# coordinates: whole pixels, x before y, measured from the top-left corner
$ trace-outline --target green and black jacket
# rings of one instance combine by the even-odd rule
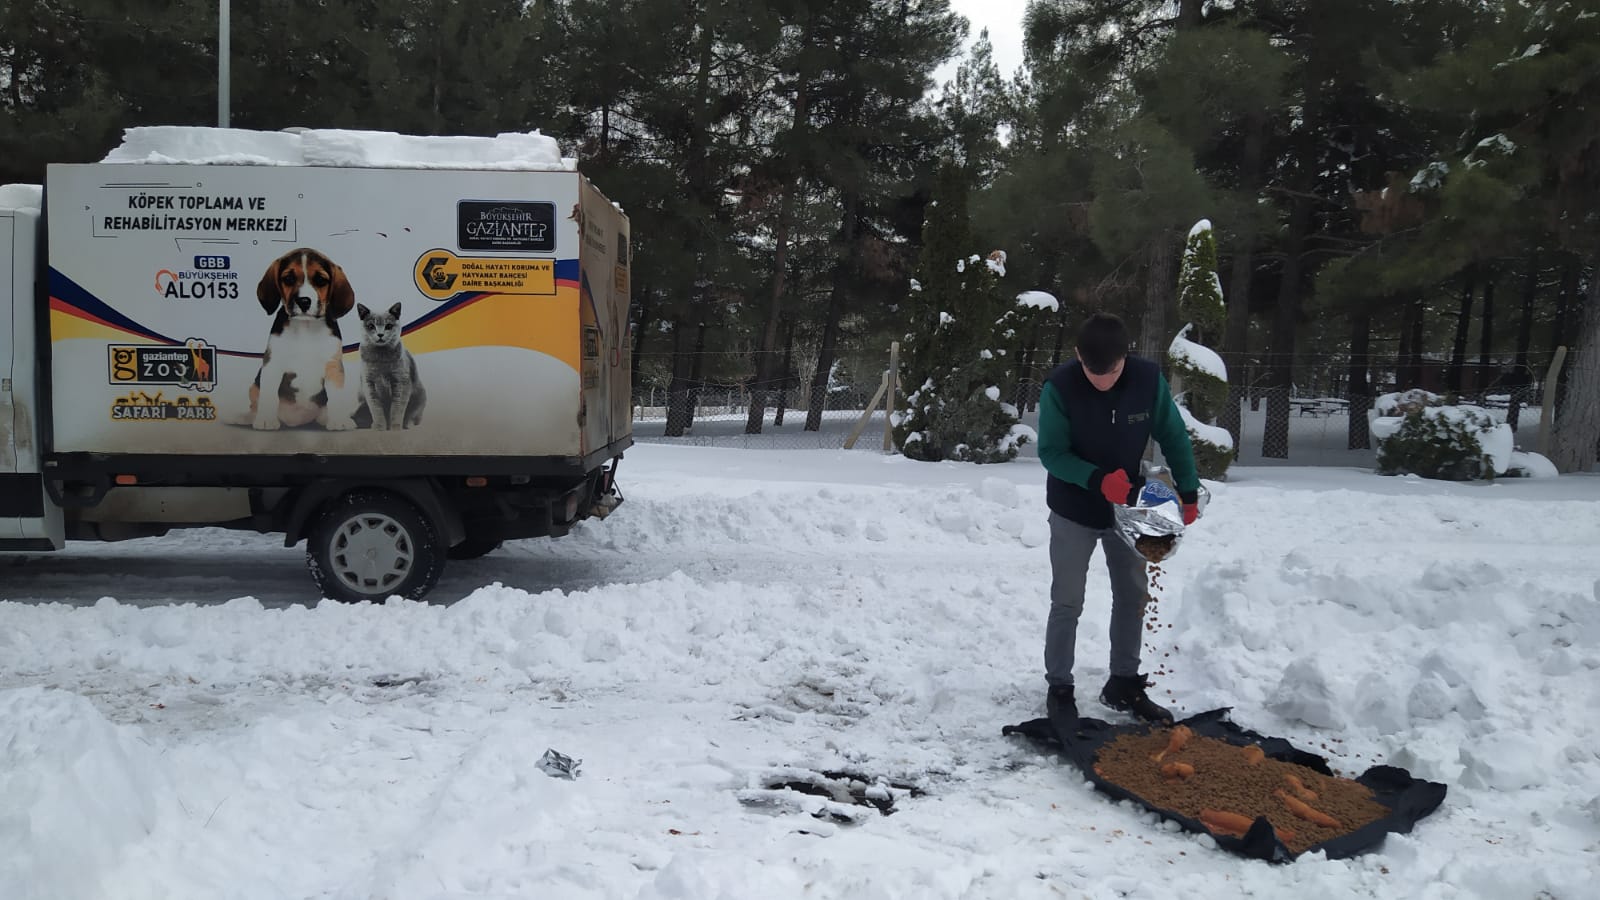
[[[1048,377],[1040,398],[1039,454],[1047,473],[1047,504],[1054,513],[1095,530],[1112,527],[1112,507],[1099,491],[1102,478],[1119,469],[1126,471],[1135,487],[1141,486],[1140,465],[1147,443],[1153,437],[1161,448],[1183,503],[1194,503],[1200,486],[1192,446],[1183,418],[1156,363],[1130,355],[1116,384],[1108,391],[1099,391],[1089,382],[1079,361],[1059,365]]]

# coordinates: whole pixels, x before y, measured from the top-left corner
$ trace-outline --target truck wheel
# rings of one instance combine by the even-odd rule
[[[503,542],[499,539],[477,538],[469,536],[460,543],[450,548],[447,553],[448,560],[470,560],[479,558],[488,554],[501,547]]]
[[[419,600],[435,586],[446,561],[434,525],[409,501],[389,492],[367,490],[346,493],[322,512],[308,534],[307,563],[313,578],[326,597],[346,602],[383,601],[393,595]]]

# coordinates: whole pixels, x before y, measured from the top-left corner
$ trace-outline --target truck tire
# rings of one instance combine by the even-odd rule
[[[450,548],[447,553],[448,560],[470,560],[477,559],[488,554],[501,547],[503,542],[498,539],[478,538],[469,536],[460,543]]]
[[[437,583],[446,561],[434,524],[412,503],[396,494],[379,490],[359,490],[344,494],[321,511],[308,534],[307,561],[313,579],[326,597],[344,602],[383,601],[394,595],[416,600],[427,594]]]

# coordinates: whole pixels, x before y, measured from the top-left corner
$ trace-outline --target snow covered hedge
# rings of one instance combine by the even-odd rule
[[[1368,414],[1381,474],[1410,474],[1446,480],[1469,480],[1490,479],[1507,473],[1513,462],[1514,434],[1509,425],[1499,423],[1481,406],[1449,403],[1444,397],[1419,389],[1381,396]]]
[[[1228,398],[1227,369],[1220,355],[1203,341],[1214,341],[1221,335],[1225,320],[1225,308],[1220,281],[1216,274],[1216,244],[1210,221],[1202,219],[1193,226],[1187,238],[1178,284],[1180,313],[1189,320],[1170,344],[1168,354],[1177,403],[1187,426],[1200,477],[1220,481],[1237,455],[1231,433],[1215,423]]]

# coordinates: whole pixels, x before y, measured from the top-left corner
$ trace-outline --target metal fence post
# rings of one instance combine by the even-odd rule
[[[900,345],[898,341],[894,341],[891,345],[890,363],[886,378],[886,392],[884,401],[885,419],[882,448],[885,453],[893,450],[892,425],[892,416],[898,388],[898,360]]]

